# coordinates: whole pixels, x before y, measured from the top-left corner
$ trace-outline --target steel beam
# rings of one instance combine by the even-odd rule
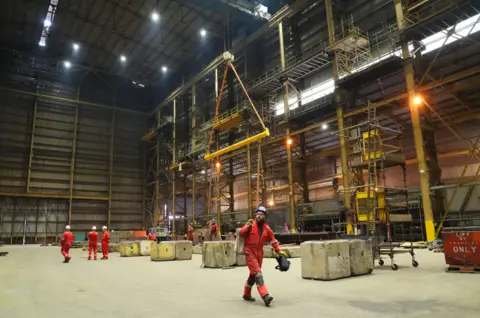
[[[126,109],[96,103],[83,101],[75,99],[66,98],[62,97],[39,93],[37,92],[31,92],[4,87],[0,87],[0,90],[12,92],[27,95],[50,99],[67,102],[75,104],[78,104],[112,110],[111,109],[123,112],[135,114],[145,116],[149,116],[149,114],[147,113]]]
[[[430,189],[428,173],[423,145],[423,138],[421,124],[420,114],[418,106],[413,104],[413,100],[416,96],[414,72],[413,67],[413,61],[410,55],[407,41],[405,40],[401,44],[403,58],[405,62],[404,68],[405,72],[405,78],[410,109],[412,124],[415,147],[417,156],[420,179],[420,185],[422,196],[422,201],[424,216],[425,227],[427,239],[429,242],[435,240],[435,230],[432,206],[430,195]],[[402,0],[394,0],[397,23],[400,31],[406,28],[403,13]]]
[[[70,195],[51,194],[45,193],[27,193],[5,192],[0,192],[0,196],[11,197],[26,197],[33,198],[56,199],[69,199]],[[86,196],[75,196],[75,195],[71,197],[75,200],[81,200],[104,201],[108,201],[109,199],[108,197]]]

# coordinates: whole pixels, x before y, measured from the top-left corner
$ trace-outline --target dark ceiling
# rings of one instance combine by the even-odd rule
[[[38,45],[42,33],[43,23],[50,5],[50,0],[3,0],[0,15],[0,40],[1,46],[71,61],[72,63],[86,66],[106,72],[120,75],[143,83],[150,84],[164,77],[162,66],[168,67],[168,74],[182,74],[199,58],[208,59],[224,50],[225,26],[229,21],[232,37],[236,36],[236,30],[248,28],[250,33],[260,26],[262,22],[233,8],[229,10],[235,14],[230,14],[224,10],[225,5],[216,0],[219,5],[213,5],[212,1],[181,0],[59,0],[52,25],[49,30],[47,45],[43,48]],[[159,21],[155,22],[150,18],[153,10],[160,15]],[[204,39],[198,32],[203,28],[207,30],[207,35]],[[73,43],[79,43],[80,49],[75,52],[72,48]],[[119,60],[122,54],[128,59],[124,64]]]

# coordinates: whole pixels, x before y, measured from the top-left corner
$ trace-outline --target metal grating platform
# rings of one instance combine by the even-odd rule
[[[317,46],[287,61],[285,71],[282,71],[280,65],[269,71],[247,84],[247,89],[252,96],[257,96],[262,95],[280,88],[282,85],[281,79],[290,79],[294,81],[299,80],[326,65],[330,63],[330,58],[324,49]]]

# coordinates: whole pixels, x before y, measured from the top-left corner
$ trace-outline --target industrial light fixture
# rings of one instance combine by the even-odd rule
[[[292,145],[293,144],[293,140],[291,138],[287,138],[286,143],[288,146]]]
[[[203,37],[205,37],[207,34],[207,32],[203,27],[200,31],[200,35]]]
[[[204,168],[201,172],[201,174],[205,174],[206,172]]]
[[[75,51],[79,50],[80,47],[79,44],[75,43],[74,42],[72,46],[74,50]]]
[[[44,27],[49,28],[52,24],[51,20],[49,19],[45,19],[44,22]]]
[[[158,22],[160,17],[158,13],[156,12],[152,12],[151,14],[151,18],[154,22]]]
[[[273,206],[274,204],[274,202],[271,198],[268,202],[269,207],[270,206]]]
[[[328,125],[326,124],[322,124],[321,129],[324,130],[328,129]]]
[[[218,170],[221,166],[221,164],[218,160],[216,163],[216,167]]]
[[[64,61],[64,65],[66,69],[67,67],[67,69],[71,67],[71,62],[69,61]]]
[[[146,86],[143,84],[139,83],[138,86],[143,88]]]
[[[123,54],[121,57],[120,55],[120,61],[122,62],[126,62],[126,58]]]
[[[423,98],[422,100],[421,96],[415,96],[412,101],[413,101],[413,104],[417,106],[421,105],[423,102]]]
[[[166,73],[168,69],[166,66],[162,66],[161,70],[162,70],[163,73]]]

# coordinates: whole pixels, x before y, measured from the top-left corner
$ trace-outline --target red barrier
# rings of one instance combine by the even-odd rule
[[[469,267],[472,269],[480,268],[480,232],[443,232],[444,244],[444,252],[446,264],[453,268]]]

